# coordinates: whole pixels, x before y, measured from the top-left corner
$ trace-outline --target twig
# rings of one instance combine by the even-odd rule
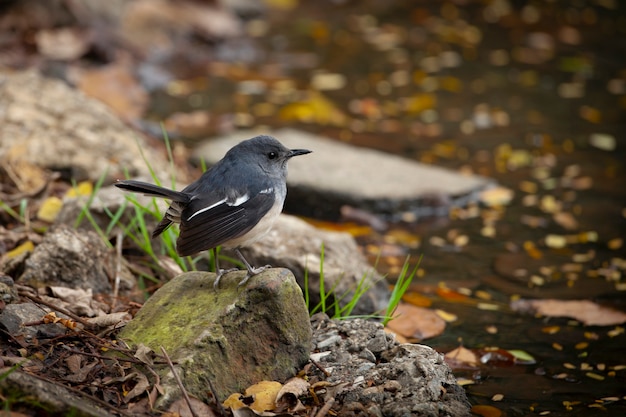
[[[316,417],[322,417],[326,416],[335,402],[335,398],[330,398],[318,412],[315,416]]]
[[[310,358],[309,357],[310,362],[315,366],[322,372],[323,372],[326,377],[332,376],[331,375],[331,373],[326,370],[321,364],[314,360]]]
[[[226,411],[224,408],[217,395],[217,393],[210,379],[207,379],[211,392],[216,403],[216,405],[220,413],[220,415],[226,415]]]
[[[172,362],[164,347],[160,345],[160,348],[164,356],[165,357],[177,383],[190,410],[193,417],[199,417],[195,412],[192,406],[191,401],[186,390],[183,385],[177,372],[176,371]]]
[[[63,308],[48,302],[36,296],[34,296],[24,292],[21,292],[20,295],[25,297],[36,303],[41,304],[63,314],[64,314],[76,321],[80,323],[87,328],[92,328],[93,324],[87,321],[73,313]]]
[[[119,289],[120,281],[122,258],[122,245],[123,237],[121,231],[116,235],[116,263],[114,285],[113,292],[112,307],[114,307],[117,301]]]

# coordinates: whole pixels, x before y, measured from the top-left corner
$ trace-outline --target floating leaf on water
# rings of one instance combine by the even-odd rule
[[[586,325],[590,325],[603,326],[619,324],[626,322],[626,313],[600,305],[588,300],[566,300],[545,299],[541,300],[519,300],[511,303],[511,308],[516,311],[532,313],[548,317],[570,317],[575,319]]]
[[[446,325],[444,320],[442,319],[432,310],[414,306],[400,302],[394,314],[394,318],[386,325],[389,329],[397,333],[410,339],[422,340],[440,335],[444,330]]]
[[[498,332],[498,328],[494,325],[490,325],[486,327],[485,330],[488,334],[497,334]]]
[[[459,292],[443,287],[438,287],[436,291],[437,295],[443,299],[450,302],[465,302],[469,300],[467,296]]]
[[[590,107],[591,106],[582,106],[580,109],[579,114],[583,119],[591,123],[592,123],[596,124],[601,122],[601,113],[598,109]]]
[[[491,293],[488,292],[483,290],[478,290],[475,292],[475,296],[480,299],[483,300],[488,300],[486,301],[492,300],[492,296]]]
[[[559,326],[548,326],[543,328],[542,327],[542,332],[548,334],[554,334],[558,333],[561,329],[561,327]]]
[[[311,82],[311,86],[316,90],[337,90],[343,88],[346,84],[346,79],[345,75],[337,73],[329,73],[321,72],[313,75]]]
[[[482,417],[500,417],[503,415],[502,411],[493,406],[487,405],[475,405],[471,407],[471,412],[478,415]]]
[[[596,373],[592,372],[587,372],[585,375],[590,378],[596,380],[601,381],[605,379],[605,377]]]
[[[495,402],[502,401],[504,399],[504,395],[502,394],[496,394],[492,396],[491,400]]]
[[[545,195],[540,199],[539,206],[541,210],[547,213],[555,213],[561,211],[562,207],[562,203],[555,198],[554,196],[550,195]]]
[[[582,263],[588,262],[594,259],[595,257],[595,251],[591,250],[586,253],[573,254],[572,259],[573,262]]]
[[[450,313],[440,309],[436,309],[435,311],[437,315],[447,322],[450,323],[458,320],[458,316],[452,313]]]
[[[514,197],[514,193],[511,189],[504,187],[495,187],[481,192],[479,197],[481,202],[487,206],[492,207],[508,205]]]
[[[567,246],[567,241],[565,237],[561,235],[549,234],[545,237],[545,242],[546,246],[550,248],[557,249],[563,248]]]
[[[453,244],[457,247],[463,247],[467,245],[469,241],[469,236],[467,235],[459,235],[453,240]]]
[[[615,150],[616,146],[616,140],[614,136],[609,134],[595,133],[590,135],[589,140],[590,145],[602,150],[607,151],[611,151]]]
[[[481,228],[480,233],[483,237],[494,238],[496,235],[496,228],[493,226],[492,225],[488,225]]]
[[[515,363],[515,357],[506,350],[498,348],[486,348],[482,353],[480,357],[480,362],[484,364],[489,364],[493,366],[512,365]]]
[[[574,230],[578,228],[578,222],[572,214],[568,212],[558,212],[553,215],[553,220],[558,224],[565,229],[570,230]]]
[[[478,366],[479,361],[478,357],[475,352],[469,349],[465,348],[461,346],[449,352],[444,355],[445,360],[453,367],[459,367],[463,365],[472,366]]]
[[[531,355],[527,352],[522,350],[508,350],[509,353],[514,356],[515,360],[517,364],[526,365],[536,364],[536,359]]]
[[[402,296],[402,300],[412,305],[420,307],[430,307],[432,304],[432,300],[429,298],[419,293],[412,291],[408,291]]]
[[[429,243],[433,246],[438,247],[442,247],[446,245],[446,241],[444,238],[437,236],[431,236],[429,239]]]
[[[457,383],[459,386],[463,386],[475,384],[476,382],[473,380],[466,378],[460,377],[458,378],[457,379]]]

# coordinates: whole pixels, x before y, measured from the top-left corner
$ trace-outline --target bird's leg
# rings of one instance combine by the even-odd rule
[[[271,267],[271,265],[267,265],[260,267],[256,268],[251,266],[240,251],[239,248],[235,248],[234,250],[236,254],[246,267],[248,272],[247,273],[243,280],[239,282],[238,286],[242,286],[247,282],[250,277],[258,274]]]
[[[228,273],[239,269],[233,268],[225,270],[219,268],[219,261],[218,257],[217,248],[212,248],[213,253],[215,266],[216,276],[214,283],[214,289],[217,289],[219,287],[219,283],[222,276]]]

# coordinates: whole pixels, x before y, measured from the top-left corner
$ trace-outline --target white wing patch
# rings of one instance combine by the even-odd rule
[[[259,194],[270,194],[274,191],[273,187],[269,187],[271,188],[267,188],[260,191]]]
[[[238,197],[235,201],[231,203],[226,203],[230,206],[238,206],[244,203],[249,200],[249,195],[246,193],[245,195]]]
[[[223,199],[219,201],[210,206],[206,207],[203,208],[197,211],[190,216],[188,217],[187,221],[189,221],[194,217],[209,210],[213,209],[213,208],[226,202],[226,199]]]

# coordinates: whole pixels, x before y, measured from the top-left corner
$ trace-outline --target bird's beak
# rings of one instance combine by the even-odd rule
[[[294,149],[290,150],[287,156],[289,158],[296,156],[301,155],[307,154],[312,152],[312,151],[305,149]]]

